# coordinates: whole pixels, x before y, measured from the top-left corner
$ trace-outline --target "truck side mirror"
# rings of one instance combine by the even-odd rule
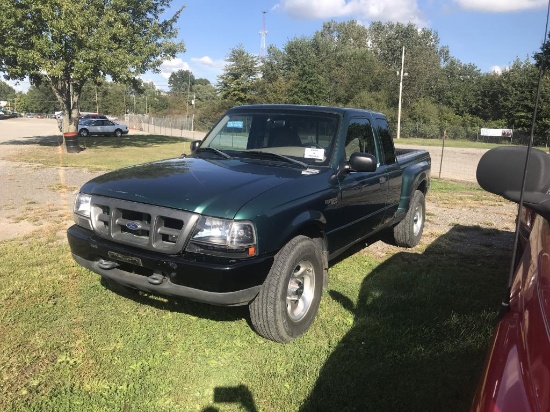
[[[203,140],[193,140],[190,146],[191,152],[194,152],[200,145],[202,141]]]
[[[376,158],[372,155],[367,153],[358,152],[354,152],[350,157],[349,161],[350,171],[363,172],[372,172],[376,171],[377,167],[377,162]]]
[[[484,190],[501,196],[518,204],[521,199],[521,191],[528,147],[505,147],[494,148],[486,152],[481,158],[478,164],[476,174],[478,183]],[[523,196],[524,204],[547,219],[550,219],[550,155],[538,149],[532,149],[527,167],[527,173]]]

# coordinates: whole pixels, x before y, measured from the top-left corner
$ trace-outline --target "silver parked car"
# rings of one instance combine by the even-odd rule
[[[79,136],[98,135],[113,135],[119,137],[124,134],[128,134],[129,130],[127,125],[121,124],[116,123],[110,120],[102,119],[95,119],[95,120],[84,122],[79,122],[78,131]]]

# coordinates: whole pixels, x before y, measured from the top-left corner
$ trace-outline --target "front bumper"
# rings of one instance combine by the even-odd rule
[[[182,297],[201,302],[224,306],[243,305],[252,301],[258,293],[273,263],[273,256],[257,257],[245,260],[232,260],[186,254],[182,255],[168,255],[123,245],[103,239],[92,232],[74,224],[66,231],[72,254],[76,262],[103,277],[132,288],[157,294]]]

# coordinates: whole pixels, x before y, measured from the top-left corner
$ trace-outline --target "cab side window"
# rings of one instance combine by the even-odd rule
[[[384,153],[385,164],[387,165],[394,164],[396,161],[395,149],[393,140],[390,133],[389,126],[385,118],[379,117],[375,119],[376,128],[382,144],[382,149]]]
[[[357,152],[369,153],[378,158],[371,125],[368,119],[352,119],[348,127],[345,145],[345,150],[346,160],[349,160],[352,153]]]

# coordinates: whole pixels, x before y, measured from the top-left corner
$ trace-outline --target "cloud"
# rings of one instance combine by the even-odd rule
[[[190,70],[196,78],[207,78],[213,85],[215,82],[217,77],[221,74],[226,63],[224,60],[215,60],[208,56],[201,57],[192,57],[189,64],[180,58],[177,58],[163,62],[160,67],[160,73],[157,74],[149,73],[141,79],[147,83],[152,82],[157,89],[168,90],[168,83],[167,81],[172,73],[181,70]]]
[[[511,12],[525,10],[532,10],[545,7],[547,6],[547,0],[454,0],[454,2],[462,8],[468,10],[491,12]]]
[[[196,64],[209,67],[215,69],[223,69],[223,68],[226,64],[227,63],[223,60],[214,60],[210,57],[208,56],[199,57],[199,58],[195,57],[191,58],[191,61]]]
[[[499,76],[502,72],[502,68],[499,66],[493,66],[490,68],[490,72],[495,74],[499,74]]]
[[[416,0],[395,0],[391,1],[383,0],[281,0],[274,8],[274,10],[280,10],[287,13],[291,16],[298,19],[323,19],[343,17],[353,17],[358,19],[374,21],[376,20],[385,21],[390,21],[406,23],[411,22],[421,26],[425,25],[425,21],[418,7]]]
[[[160,75],[166,79],[169,79],[171,74],[176,71],[181,70],[190,70],[190,67],[188,63],[179,58],[174,59],[165,61],[161,64],[160,69]]]

